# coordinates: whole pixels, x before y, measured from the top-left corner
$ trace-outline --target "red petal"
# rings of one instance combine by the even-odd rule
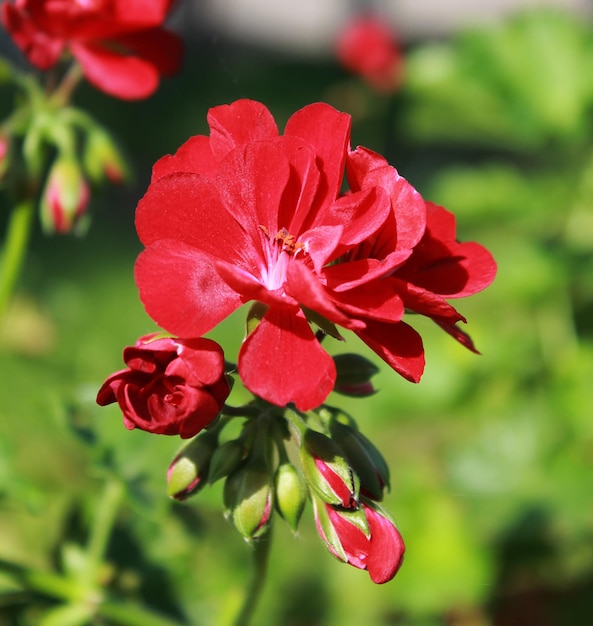
[[[340,191],[343,177],[346,154],[350,139],[351,117],[324,103],[315,103],[302,108],[289,118],[284,135],[300,137],[305,140],[314,147],[315,152],[318,156],[321,164],[321,170],[327,181],[327,188],[326,195],[330,203],[336,198]]]
[[[216,170],[217,163],[210,148],[210,141],[208,137],[200,135],[192,137],[181,146],[174,155],[167,155],[158,160],[153,167],[151,180],[153,182],[169,174],[180,173],[193,173],[207,176]]]
[[[419,382],[423,372],[425,363],[423,346],[421,337],[416,331],[404,322],[392,324],[373,321],[369,320],[364,331],[355,331],[358,336],[396,371],[410,382]]]
[[[339,304],[340,309],[345,312],[351,317],[369,319],[385,322],[399,322],[404,315],[404,305],[392,282],[387,280],[381,280],[366,284],[350,290],[334,294],[334,298]]]
[[[278,212],[278,223],[281,228],[285,227],[293,236],[298,237],[303,232],[310,228],[319,213],[321,206],[326,203],[325,189],[321,187],[322,176],[318,166],[317,158],[310,146],[298,138],[282,136],[276,140],[283,148],[290,165],[290,174]]]
[[[298,315],[272,306],[254,331],[247,338],[240,349],[238,367],[242,381],[251,392],[268,401],[279,406],[284,406],[293,402],[299,410],[306,411],[321,406],[333,388],[336,373],[334,361],[323,349],[313,334],[303,314]]]
[[[97,88],[115,97],[131,100],[145,98],[151,95],[158,87],[159,75],[157,68],[150,62],[135,56],[123,56],[97,44],[86,43],[82,44],[72,42],[71,48],[74,55],[80,63],[86,78]]]
[[[334,323],[352,329],[364,327],[364,323],[352,319],[340,311],[314,273],[302,263],[294,262],[289,265],[287,273],[286,289],[301,305],[318,313]]]
[[[178,357],[171,362],[164,373],[168,376],[179,376],[185,380],[185,384],[196,387],[212,385],[222,378],[224,371],[224,357],[221,347],[214,341],[204,338],[195,338],[193,339],[179,339]]]
[[[139,202],[136,213],[136,228],[141,241],[146,245],[161,239],[176,239],[214,256],[221,256],[229,262],[241,263],[247,253],[253,251],[253,247],[244,230],[225,210],[220,198],[218,187],[195,174],[181,173],[174,175],[170,175],[151,183],[145,195]]]
[[[345,518],[331,505],[325,504],[328,516],[334,529],[337,534],[343,549],[346,555],[348,564],[360,569],[367,569],[367,561],[370,544],[369,538],[354,524]]]
[[[61,55],[64,44],[63,39],[38,29],[33,22],[16,7],[7,3],[2,3],[0,7],[0,21],[17,45],[33,65],[43,70],[48,70],[57,63]]]
[[[263,104],[252,100],[243,99],[234,102],[229,105],[223,105],[213,108],[208,112],[207,119],[211,129],[210,136],[212,152],[219,161],[229,152],[236,147],[249,142],[265,139],[271,139],[278,136],[278,129],[271,113]]]
[[[138,256],[135,268],[135,278],[141,298],[147,312],[157,324],[173,334],[189,337],[196,337],[208,332],[243,303],[240,295],[233,291],[218,275],[207,255],[179,241],[171,240],[161,240],[153,243]]]
[[[272,238],[283,225],[278,223],[278,214],[284,191],[290,176],[289,164],[282,145],[275,142],[260,141],[243,145],[229,153],[220,163],[216,180],[221,200],[229,215],[232,215],[258,246],[261,247],[261,226],[265,226]]]
[[[481,354],[476,348],[470,336],[456,325],[448,320],[433,316],[432,319],[444,330],[465,347],[476,354]]]
[[[322,216],[324,224],[331,224],[336,223],[343,226],[343,230],[339,245],[334,252],[334,256],[329,258],[328,263],[341,256],[350,248],[370,237],[380,229],[389,214],[390,208],[389,199],[381,188],[376,187],[345,195],[337,200],[328,212]]]
[[[394,577],[403,562],[405,547],[404,542],[399,532],[392,522],[373,509],[363,504],[369,525],[371,539],[366,564],[371,580],[378,584],[386,583]]]
[[[383,239],[391,240],[388,251],[410,249],[419,242],[424,233],[426,225],[426,204],[420,195],[408,181],[399,175],[395,168],[391,167],[383,157],[365,148],[360,147],[348,154],[347,168],[349,181],[353,189],[365,188],[376,185],[382,187],[389,195],[395,221],[394,230],[385,230],[382,234]],[[375,246],[382,248],[381,241],[377,241]]]
[[[496,264],[491,254],[483,247],[475,242],[461,243],[456,241],[455,216],[442,207],[427,202],[428,216],[427,229],[425,235],[406,264],[397,271],[397,275],[406,280],[447,298],[468,296],[482,290],[492,282],[496,273]]]
[[[120,22],[142,23],[147,26],[151,25],[156,26],[161,24],[165,19],[173,3],[173,0],[113,0],[114,7],[115,19]]]
[[[415,312],[430,317],[438,317],[451,323],[455,323],[459,321],[466,321],[464,317],[451,305],[445,301],[443,297],[425,289],[403,281],[393,277],[385,279],[394,284],[395,288],[400,295],[404,303],[405,307]]]

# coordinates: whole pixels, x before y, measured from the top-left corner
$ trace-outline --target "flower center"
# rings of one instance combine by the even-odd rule
[[[265,263],[261,268],[262,274],[262,281],[266,288],[270,290],[275,290],[281,288],[285,281],[288,264],[291,257],[296,257],[298,253],[305,250],[305,244],[298,242],[294,235],[290,234],[286,228],[281,228],[273,237],[265,226],[260,225],[259,228],[265,236],[266,244],[264,245]]]

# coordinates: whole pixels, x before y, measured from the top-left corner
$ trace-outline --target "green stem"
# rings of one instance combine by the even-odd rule
[[[77,601],[80,597],[78,586],[73,586],[72,582],[57,574],[41,571],[29,569],[18,564],[13,563],[0,559],[0,571],[9,575],[22,584],[26,590],[30,589],[38,593],[43,594],[58,599],[70,601]]]
[[[118,479],[110,478],[105,485],[94,516],[87,547],[88,561],[89,565],[87,573],[89,586],[97,583],[96,577],[103,563],[104,557],[120,505],[123,499],[125,491],[124,485]]]
[[[2,258],[0,264],[0,323],[3,321],[19,275],[21,271],[31,233],[35,206],[32,199],[27,198],[15,206],[9,219]]]
[[[140,606],[127,603],[125,604],[112,601],[106,601],[101,603],[98,612],[101,616],[115,621],[119,624],[127,626],[181,626],[180,622],[168,618],[148,610]]]
[[[271,529],[261,537],[253,541],[254,550],[253,553],[253,569],[252,576],[243,605],[233,625],[234,626],[248,626],[252,617],[259,599],[265,583],[269,559],[270,549],[272,538],[272,532]]]

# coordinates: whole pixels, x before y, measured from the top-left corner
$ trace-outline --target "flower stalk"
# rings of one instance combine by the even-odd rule
[[[32,198],[26,198],[15,206],[10,216],[8,224],[3,252],[0,264],[0,326],[2,325],[17,281],[23,266],[31,233],[35,206]]]
[[[249,626],[264,587],[268,568],[270,551],[272,540],[272,533],[271,528],[263,535],[250,543],[253,547],[252,574],[243,604],[232,626]]]

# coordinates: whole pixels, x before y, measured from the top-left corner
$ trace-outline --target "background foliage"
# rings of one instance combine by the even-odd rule
[[[84,87],[77,98],[112,128],[128,151],[138,177],[131,186],[94,196],[94,221],[85,239],[36,237],[0,352],[0,561],[77,577],[89,532],[105,505],[104,486],[113,476],[124,479],[126,493],[109,546],[104,586],[114,598],[153,608],[172,620],[197,626],[228,623],[239,603],[249,564],[249,549],[232,527],[222,521],[220,490],[210,487],[184,505],[166,500],[164,477],[179,441],[123,429],[117,407],[96,408],[93,397],[106,375],[119,368],[121,348],[155,327],[139,303],[131,269],[140,247],[133,230],[133,209],[147,185],[151,164],[194,134],[207,132],[206,109],[245,96],[263,101],[282,125],[292,112],[311,101],[324,100],[353,114],[353,142],[381,151],[425,196],[457,213],[459,238],[485,243],[500,264],[495,285],[459,306],[482,356],[472,355],[424,320],[411,320],[425,338],[428,368],[418,387],[401,380],[379,362],[378,395],[362,400],[331,397],[330,401],[347,409],[387,457],[394,477],[387,502],[408,544],[406,561],[393,583],[375,587],[365,574],[332,560],[317,538],[309,506],[296,539],[278,521],[269,582],[254,622],[259,626],[352,626],[356,624],[412,626],[584,626],[593,612],[593,420],[593,105],[593,25],[561,13],[533,12],[440,41],[419,43],[407,50],[405,86],[394,96],[379,96],[332,65],[278,57],[220,42],[190,47],[186,69],[145,103],[122,103]],[[62,625],[88,623],[64,612],[53,596],[7,567],[0,577],[0,626]],[[211,335],[232,355],[242,338],[242,311]],[[364,350],[354,337],[349,337],[345,350]],[[239,400],[244,392],[238,387],[230,400]],[[100,624],[120,624],[114,615]]]

